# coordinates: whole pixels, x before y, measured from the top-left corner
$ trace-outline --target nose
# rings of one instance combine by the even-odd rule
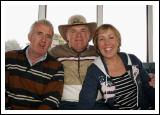
[[[81,32],[77,32],[76,35],[77,38],[81,38],[82,35]]]
[[[104,44],[109,44],[110,42],[110,40],[106,38],[105,38],[104,42],[106,43]]]
[[[44,42],[46,42],[47,37],[44,33],[41,37],[41,41]]]

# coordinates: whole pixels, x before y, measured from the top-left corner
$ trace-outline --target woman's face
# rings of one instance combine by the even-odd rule
[[[101,53],[104,57],[109,59],[110,58],[115,57],[113,56],[117,55],[118,50],[119,46],[119,42],[118,39],[115,34],[113,30],[112,29],[109,29],[105,30],[99,30],[98,35],[97,44],[98,42],[98,48]]]

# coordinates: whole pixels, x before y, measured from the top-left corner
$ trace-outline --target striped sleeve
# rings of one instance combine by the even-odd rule
[[[59,67],[57,72],[53,75],[51,80],[47,85],[46,83],[46,88],[45,86],[43,97],[44,97],[43,100],[42,104],[37,108],[40,109],[57,109],[59,106],[62,94],[63,89],[64,77],[63,78],[64,74],[63,67],[61,67],[63,66]]]

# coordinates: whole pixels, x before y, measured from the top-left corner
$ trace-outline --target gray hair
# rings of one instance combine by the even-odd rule
[[[51,28],[53,32],[53,28],[54,30],[52,23],[49,21],[45,19],[43,19],[41,20],[35,21],[31,26],[29,33],[31,33],[37,24],[43,24]]]

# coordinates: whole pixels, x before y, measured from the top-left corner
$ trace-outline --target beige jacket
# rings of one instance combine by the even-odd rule
[[[65,101],[69,101],[78,102],[79,100],[79,95],[82,85],[83,82],[87,71],[87,69],[93,61],[98,55],[97,55],[96,51],[93,46],[88,46],[86,50],[80,53],[75,52],[73,49],[69,48],[70,47],[66,44],[64,45],[59,45],[51,49],[49,52],[51,55],[57,58],[57,60],[61,61],[64,67],[64,88],[62,97],[62,101],[65,100]]]

